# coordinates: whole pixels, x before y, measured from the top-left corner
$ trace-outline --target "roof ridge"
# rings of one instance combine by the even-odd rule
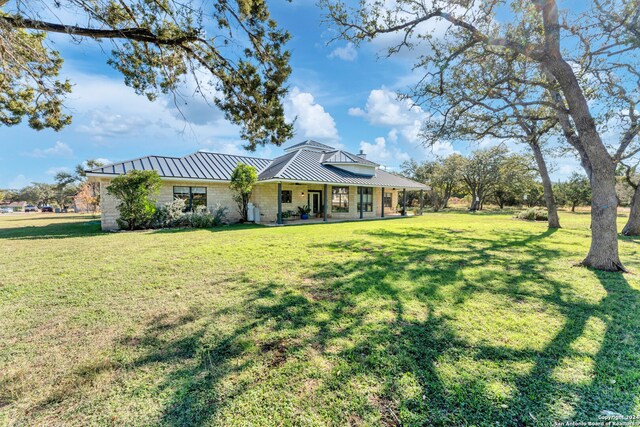
[[[273,176],[278,178],[282,178],[280,175],[283,171],[287,169],[287,168],[292,162],[299,154],[300,152],[305,151],[311,151],[309,150],[305,150],[304,148],[294,152],[293,156],[286,162],[286,164]]]
[[[185,156],[181,157],[182,158],[200,153],[209,154],[215,154],[233,157],[243,158],[247,158],[272,161],[274,159],[270,159],[265,157],[257,157],[245,155],[230,154],[217,152],[199,150],[194,153],[189,154]]]

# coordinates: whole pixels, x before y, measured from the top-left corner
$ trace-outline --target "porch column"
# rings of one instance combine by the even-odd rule
[[[277,200],[278,211],[277,216],[277,224],[282,224],[282,183],[278,181]]]
[[[360,198],[359,196],[360,203],[359,216],[361,220],[363,217],[363,187],[358,187],[360,191]]]
[[[422,215],[423,207],[423,203],[424,199],[423,195],[423,191],[421,188],[420,193],[420,215]]]
[[[381,190],[381,217],[384,218],[384,212],[385,208],[384,203],[384,187],[382,187]]]
[[[407,199],[406,196],[406,189],[407,188],[403,189],[403,201],[402,216],[406,216],[407,215],[406,204]]]
[[[328,207],[328,184],[324,184],[324,194],[323,213],[323,221],[327,223]]]

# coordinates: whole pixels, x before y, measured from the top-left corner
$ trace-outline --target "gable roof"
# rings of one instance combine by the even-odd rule
[[[340,150],[335,150],[333,151],[324,153],[321,160],[323,163],[334,164],[358,164],[370,166],[379,166],[379,164],[370,161],[360,156],[356,155]]]
[[[379,169],[377,164],[354,154],[311,141],[306,141],[288,148],[300,147],[273,160],[261,158],[206,152],[201,151],[181,157],[149,156],[117,163],[92,169],[87,171],[89,176],[112,176],[124,174],[131,170],[155,170],[162,178],[191,179],[221,181],[229,181],[233,170],[240,162],[256,167],[261,182],[288,181],[403,188],[414,189],[427,189],[427,185]],[[360,174],[340,168],[341,164],[369,166],[372,174]],[[328,147],[331,151],[319,150],[320,146]],[[313,146],[307,148],[311,142]]]
[[[318,142],[313,140],[306,140],[304,141],[285,148],[285,152],[290,152],[293,150],[304,148],[308,148],[312,150],[330,151],[334,151],[335,148]]]
[[[417,182],[385,171],[377,168],[373,176],[357,174],[323,163],[324,153],[303,149],[278,158],[273,161],[274,166],[267,169],[259,175],[259,181],[289,181],[357,185],[419,189],[428,189],[426,185]]]

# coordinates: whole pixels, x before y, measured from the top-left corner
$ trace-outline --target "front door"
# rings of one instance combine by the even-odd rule
[[[319,191],[309,191],[309,207],[311,210],[311,214],[317,214],[322,212],[321,201],[321,192]]]

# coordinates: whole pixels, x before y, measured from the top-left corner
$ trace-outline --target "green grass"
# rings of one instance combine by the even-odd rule
[[[596,421],[602,410],[640,416],[640,239],[620,239],[622,262],[636,274],[605,273],[574,266],[588,251],[589,215],[562,213],[562,230],[548,231],[543,223],[517,221],[496,212],[487,214],[441,213],[415,218],[281,228],[241,226],[209,230],[177,230],[103,234],[94,218],[79,216],[0,216],[0,425],[136,425],[313,426],[377,425],[506,426],[543,425],[562,420]]]

